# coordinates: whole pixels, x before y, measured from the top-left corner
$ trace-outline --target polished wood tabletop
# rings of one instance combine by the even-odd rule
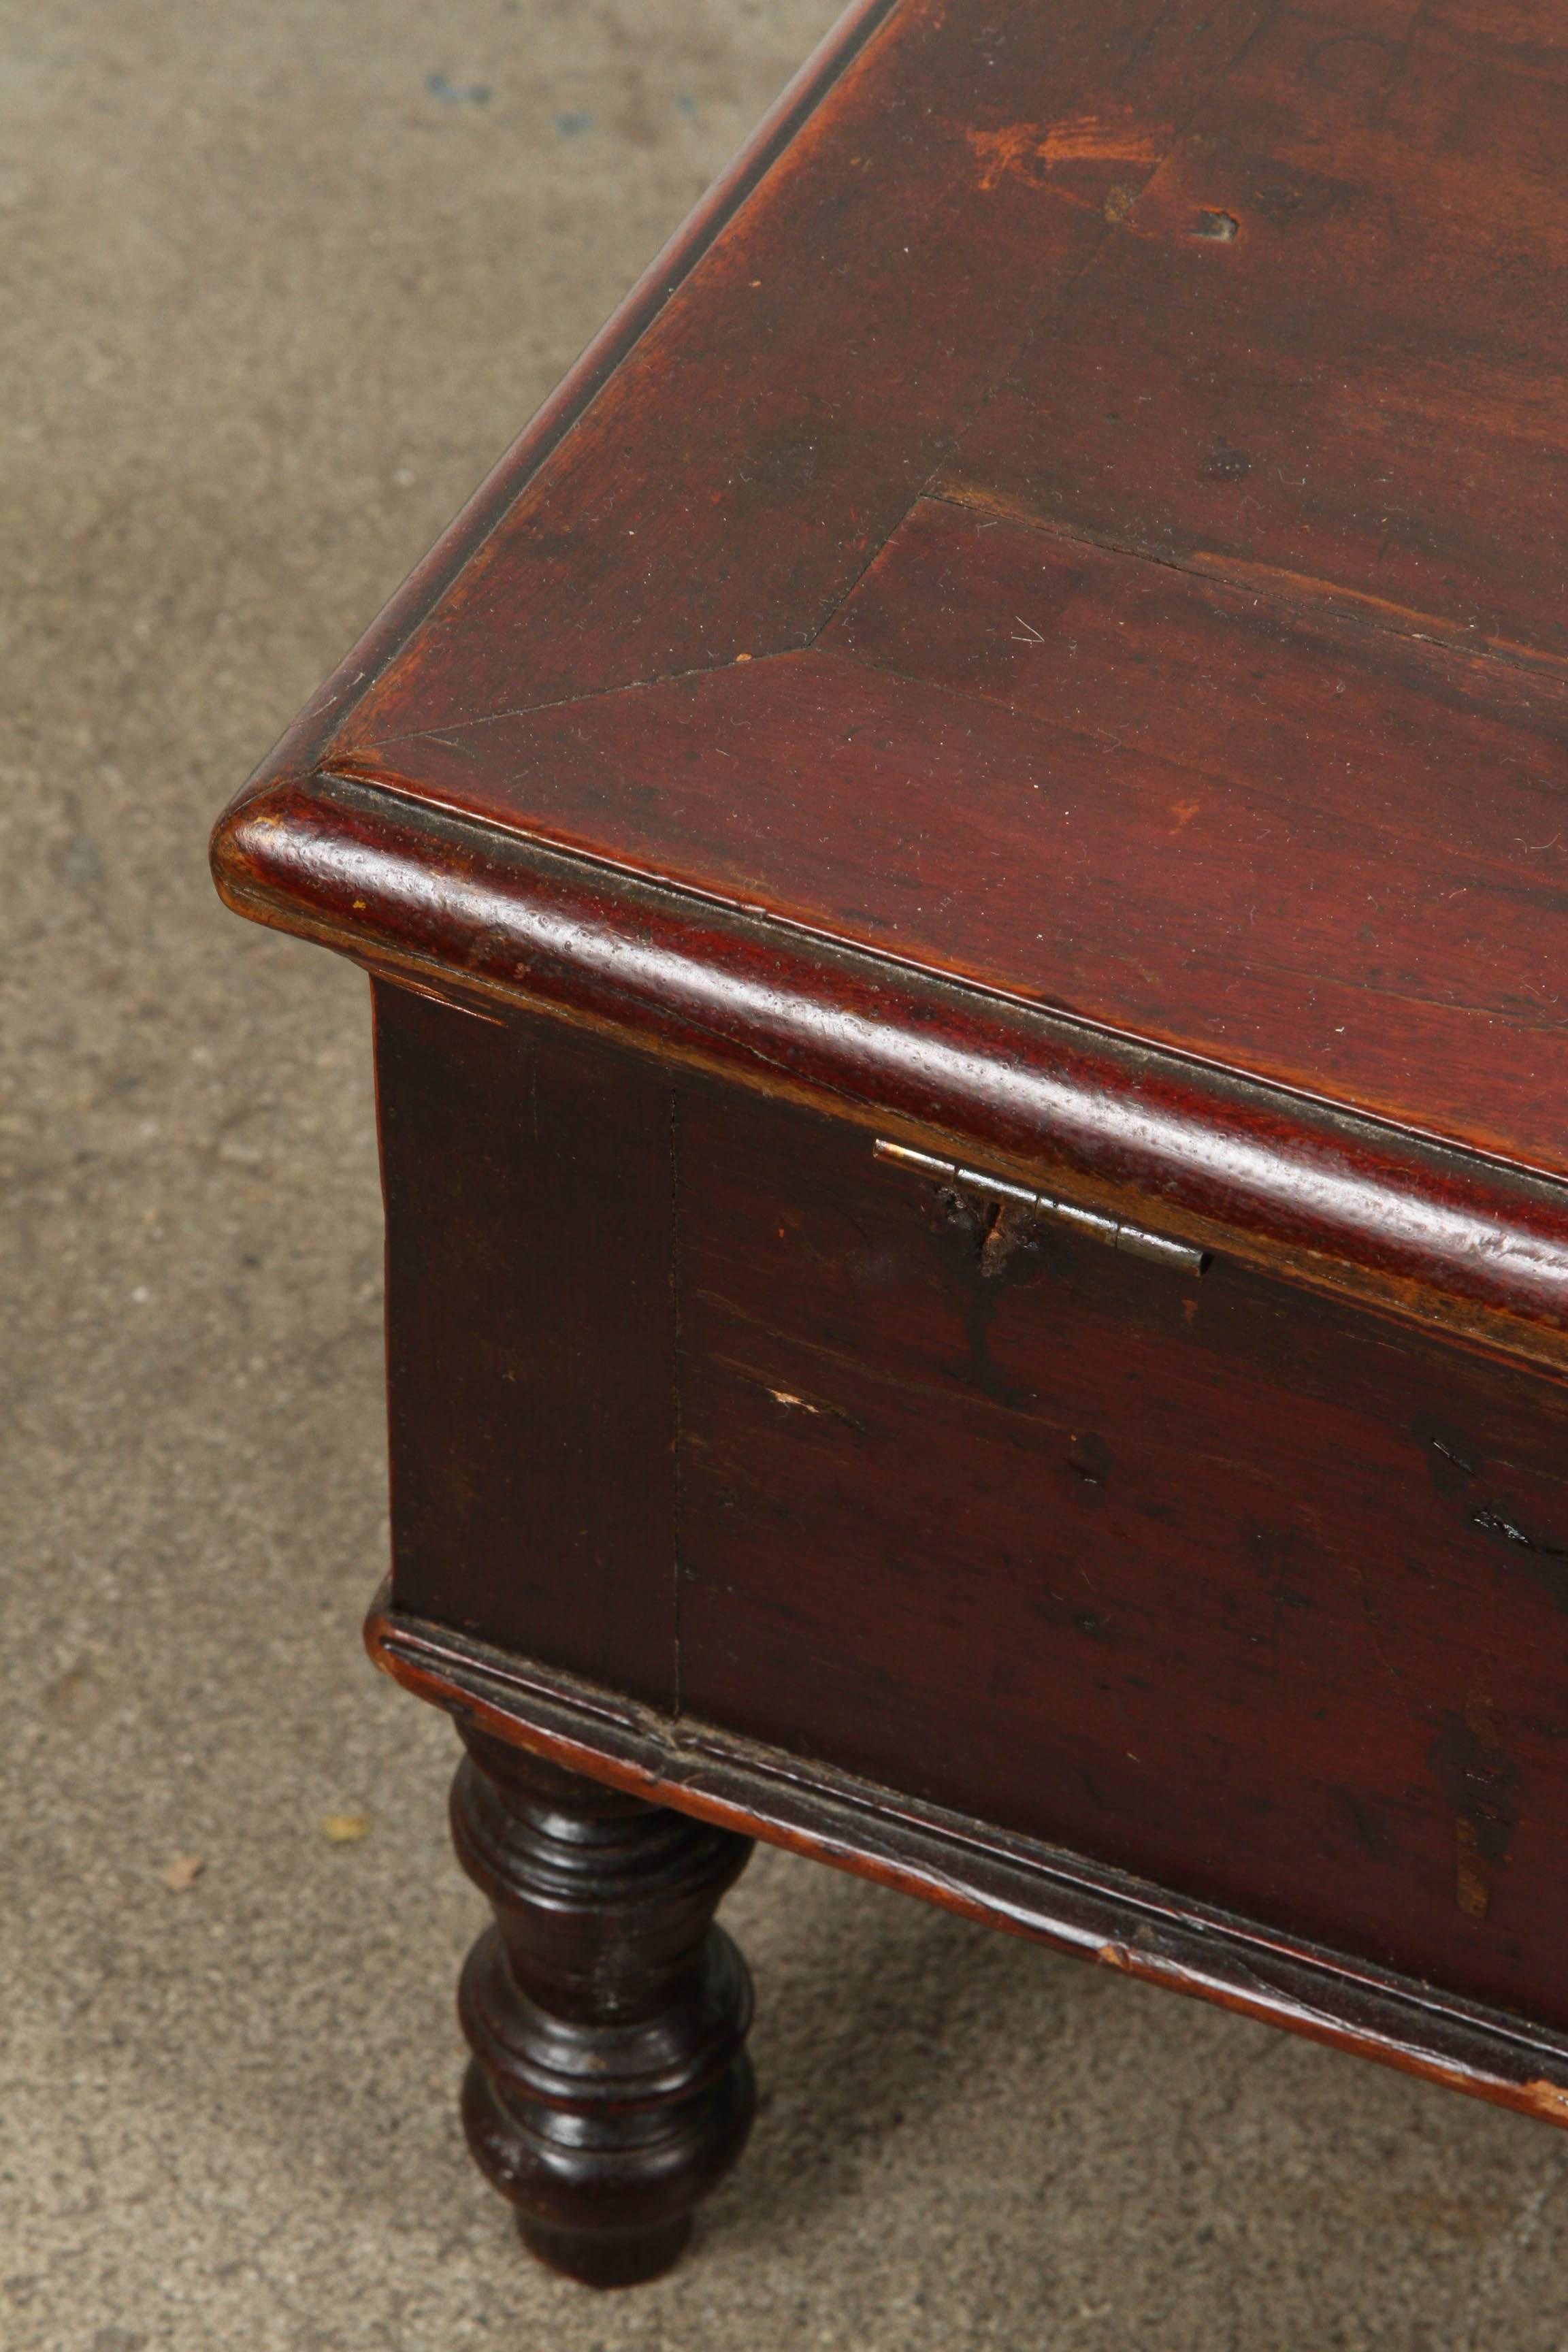
[[[582,2274],[638,2276],[670,2258],[685,2210],[626,2206],[613,2260],[582,2201],[550,2204],[542,2116],[583,2101],[518,2060],[583,1951],[539,1989],[541,1827],[609,1785],[740,1836],[760,1833],[1552,2118],[1568,2117],[1568,1049],[1559,924],[1568,905],[1567,19],[1546,1],[859,0],[515,447],[219,824],[214,868],[237,909],[351,953],[374,974],[388,1228],[394,1563],[371,1633],[379,1661],[466,1722],[462,1849],[497,1901],[511,1958],[465,2012],[479,2057],[469,2132],[539,2252]],[[662,2098],[729,2118],[692,2136],[687,2205],[743,2134],[737,1964],[721,2032]],[[735,1850],[713,1848],[686,1959],[719,1972],[705,1925]],[[512,1864],[473,1864],[479,1817],[510,1822]],[[584,1951],[613,1898],[579,1890]]]

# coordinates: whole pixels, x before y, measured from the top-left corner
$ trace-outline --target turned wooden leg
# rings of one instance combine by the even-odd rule
[[[458,2014],[474,2055],[464,2082],[463,2114],[468,2143],[486,2177],[514,2204],[523,2242],[549,2265],[597,2287],[629,2284],[656,2276],[675,2262],[689,2231],[691,2210],[738,2158],[752,2123],[755,2090],[743,2044],[752,2009],[750,1978],[735,1945],[711,1920],[716,1905],[749,1859],[752,1841],[612,1790],[460,1725],[468,1752],[454,1779],[450,1817],[458,1860],[490,1901],[497,1921],[474,1945],[461,1978]]]

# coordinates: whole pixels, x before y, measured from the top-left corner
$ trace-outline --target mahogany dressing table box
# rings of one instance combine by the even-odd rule
[[[215,870],[231,906],[355,957],[372,975],[387,1228],[393,1563],[368,1638],[384,1669],[455,1716],[467,1748],[453,1799],[458,1851],[497,1912],[463,1978],[468,2137],[543,2258],[601,2284],[662,2269],[750,2123],[746,1970],[711,1914],[760,1835],[1130,1971],[1562,2123],[1568,2115],[1568,584],[1563,483],[1568,24],[1545,0],[860,0],[426,562],[219,824]]]

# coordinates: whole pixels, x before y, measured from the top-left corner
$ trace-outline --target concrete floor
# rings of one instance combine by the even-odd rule
[[[363,982],[328,957],[235,923],[209,893],[204,836],[217,807],[547,389],[827,19],[826,0],[12,0],[0,28],[1,840],[5,887],[0,1555],[5,1566],[0,2341],[7,2352],[427,2352],[489,2345],[580,2352],[896,2352],[929,2347],[1542,2352],[1568,2342],[1566,2141],[1541,2127],[1076,1966],[785,1858],[763,1855],[727,1908],[758,1976],[763,2108],[750,2159],[709,2210],[694,2257],[658,2287],[601,2301],[528,2265],[458,2143],[451,1987],[479,1908],[444,1845],[447,1727],[370,1673],[356,1630],[383,1556],[376,1191]],[[368,1815],[360,1842],[331,1843],[324,1818]]]

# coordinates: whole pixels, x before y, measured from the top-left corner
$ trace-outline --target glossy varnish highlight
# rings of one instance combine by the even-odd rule
[[[232,905],[355,956],[374,974],[388,1255],[394,1578],[369,1626],[377,1660],[466,1725],[457,1833],[499,1916],[467,1974],[470,2139],[547,2260],[605,2283],[660,2268],[746,2128],[745,1983],[707,1918],[753,1831],[1011,1927],[1560,2121],[1568,2118],[1568,1120],[1561,922],[1568,906],[1568,568],[1563,500],[1568,42],[1556,7],[1453,0],[860,0],[531,428],[219,824],[214,869]]]
[[[920,971],[938,972],[1476,1152],[1468,1189],[1509,1222],[1491,1160],[1568,1175],[1558,927],[1564,901],[1564,570],[1559,499],[1561,309],[1551,291],[1567,226],[1568,79],[1551,10],[1515,11],[1506,42],[1460,8],[978,6],[905,5],[861,11],[769,134],[318,709],[258,780],[219,841],[219,868],[236,902],[390,961],[402,930],[455,966],[470,955],[455,911],[443,938],[417,867],[442,856],[438,813],[461,810],[512,842],[584,853],[607,920],[637,920],[617,877],[641,874],[907,966],[882,991],[889,1027],[920,1028]],[[310,889],[286,841],[288,795],[332,772],[384,793],[388,831],[428,833],[376,927],[320,866]],[[572,993],[571,953],[546,977],[525,921],[511,934],[508,983],[521,999]],[[1001,1145],[939,1077],[930,1123]],[[1069,1140],[1046,1092],[1026,1119],[1045,1159]]]

